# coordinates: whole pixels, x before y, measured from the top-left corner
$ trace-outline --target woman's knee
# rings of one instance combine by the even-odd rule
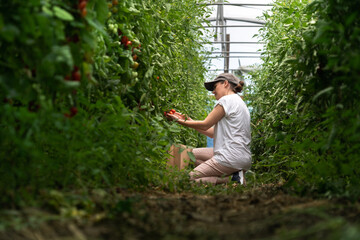
[[[198,177],[199,179],[199,173],[195,171],[191,171],[189,174],[191,182],[192,181],[195,181]]]

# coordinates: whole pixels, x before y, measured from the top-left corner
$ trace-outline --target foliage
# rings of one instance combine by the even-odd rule
[[[358,76],[360,59],[359,42],[359,3],[339,0],[323,1],[280,0],[275,2],[271,12],[263,14],[266,23],[260,34],[265,43],[264,63],[260,71],[254,74],[254,85],[252,98],[254,133],[253,152],[255,156],[256,168],[268,176],[271,181],[281,178],[288,180],[287,186],[300,192],[320,193],[330,196],[341,196],[356,198],[360,195],[358,174],[359,155],[356,150],[359,146],[359,104],[357,99],[360,89]]]
[[[205,139],[194,131],[185,130],[174,124],[166,122],[162,116],[163,111],[173,108],[197,118],[204,117],[208,96],[202,85],[205,73],[204,58],[200,54],[201,44],[204,40],[200,30],[206,15],[205,5],[200,0],[196,6],[193,1],[142,1],[138,0],[126,1],[85,0],[77,1],[40,0],[20,1],[0,2],[0,90],[1,104],[0,173],[1,207],[18,207],[36,200],[39,192],[44,189],[106,188],[110,186],[133,187],[143,187],[158,181],[158,176],[163,174],[168,147],[177,140],[195,146],[204,144]]]

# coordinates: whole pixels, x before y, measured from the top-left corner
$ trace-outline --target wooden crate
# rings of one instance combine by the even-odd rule
[[[170,156],[167,162],[168,165],[172,167],[175,167],[180,170],[184,169],[189,163],[191,161],[189,156],[188,153],[192,151],[192,148],[190,148],[184,145],[173,145],[170,147],[169,154],[173,156]]]

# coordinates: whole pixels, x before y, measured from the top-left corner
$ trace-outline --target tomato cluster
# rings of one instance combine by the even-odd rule
[[[118,0],[114,0],[110,3],[108,3],[108,7],[113,13],[117,13],[118,11],[118,9],[116,7],[118,4],[119,3]],[[109,12],[109,17],[111,16],[111,12]]]
[[[140,53],[141,51],[140,49],[141,45],[139,41],[135,39],[136,40],[131,41],[128,37],[121,32],[121,30],[118,30],[118,34],[121,39],[120,41],[122,46],[123,45],[125,49],[129,49],[131,46],[132,56],[133,62],[131,66],[133,69],[137,69],[139,66],[139,62],[137,62],[138,57],[137,53]]]
[[[138,57],[137,53],[139,53],[142,51],[140,50],[141,44],[136,40],[134,40],[134,44],[133,44],[134,46],[132,48],[132,56],[134,63],[133,62],[132,67],[133,69],[137,69],[139,65],[139,63],[137,61]]]
[[[64,116],[68,118],[72,118],[73,117],[78,113],[78,109],[74,106],[70,108],[70,113],[65,113]]]
[[[78,67],[76,66],[74,66],[73,71],[72,69],[71,75],[69,75],[65,76],[65,80],[68,81],[80,81],[81,79],[81,75]]]
[[[169,110],[164,112],[164,116],[167,116],[168,114],[172,115],[176,113],[177,112],[173,109]]]
[[[121,44],[124,45],[125,48],[127,48],[132,45],[132,41],[129,40],[127,36],[123,35],[121,38]],[[119,35],[122,35],[122,33],[123,32],[119,31]]]
[[[79,2],[78,7],[81,13],[81,16],[84,17],[87,15],[87,11],[86,7],[88,0],[79,0]]]

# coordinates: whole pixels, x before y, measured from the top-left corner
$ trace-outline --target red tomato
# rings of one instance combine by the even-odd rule
[[[81,75],[79,71],[76,71],[72,73],[72,79],[75,81],[80,81],[81,79]]]
[[[85,17],[87,15],[87,11],[85,7],[84,9],[82,9],[81,13],[82,17]]]
[[[129,41],[127,36],[122,36],[121,41],[122,44],[125,45],[126,45],[128,41]]]
[[[76,107],[72,107],[70,110],[71,114],[70,115],[71,117],[76,115],[78,113],[78,109]]]
[[[79,8],[81,10],[82,10],[86,7],[87,3],[86,1],[82,1],[81,3],[80,1]]]

